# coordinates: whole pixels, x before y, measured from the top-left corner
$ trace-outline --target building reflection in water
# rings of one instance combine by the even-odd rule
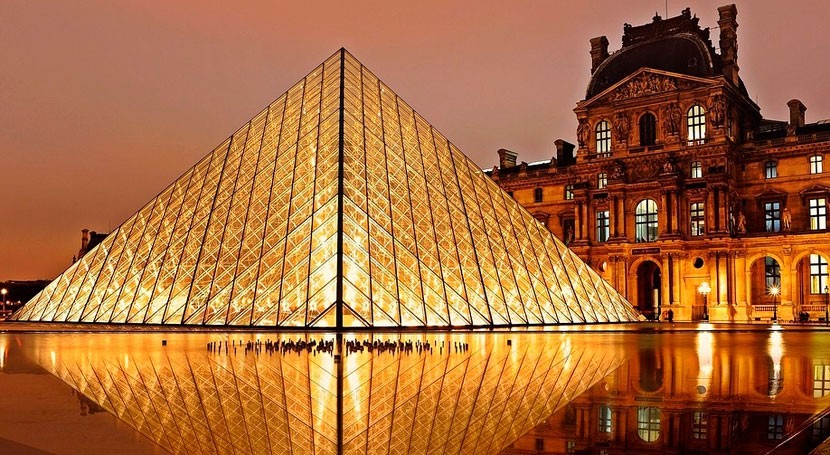
[[[432,350],[345,352],[342,357],[314,350],[245,350],[238,342],[279,337],[274,333],[255,336],[246,333],[223,336],[204,334],[137,334],[39,335],[21,336],[28,352],[39,364],[91,400],[173,453],[186,453],[497,453],[620,366],[624,358],[624,351],[609,338],[572,334],[478,333],[377,335],[346,335],[345,340],[400,340],[430,344]],[[334,340],[334,335],[318,333],[285,335],[283,340]],[[220,340],[232,344],[208,351],[207,342]]]
[[[632,336],[629,350],[638,350],[622,366],[511,445],[504,454],[585,454],[732,453],[761,454],[777,448],[776,453],[805,454],[830,437],[830,418],[824,415],[830,408],[830,341],[821,339],[822,334],[792,333],[785,339],[780,331],[757,333],[709,333]]]

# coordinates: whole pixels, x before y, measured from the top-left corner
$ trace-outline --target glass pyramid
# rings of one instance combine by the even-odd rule
[[[158,195],[43,290],[13,317],[17,320],[98,323],[296,327],[427,327],[504,326],[631,321],[639,317],[631,305],[389,88],[342,48],[250,121]]]
[[[206,341],[217,341],[217,334],[164,334],[169,344],[163,347],[158,334],[63,334],[42,336],[31,350],[32,358],[52,374],[172,453],[415,454],[454,453],[484,454],[497,453],[615,370],[626,357],[619,344],[593,335],[520,333],[424,333],[399,336],[345,335],[339,345],[350,340],[429,342],[435,347],[429,352],[393,353],[352,352],[341,357],[324,352],[243,352],[243,348],[205,350]],[[319,333],[301,336],[306,341],[324,339],[334,341],[335,335]],[[468,351],[451,348],[456,343],[468,343]],[[232,335],[231,340],[245,336],[251,342],[250,334]],[[256,337],[264,343],[268,333]],[[296,342],[299,336],[284,334]]]

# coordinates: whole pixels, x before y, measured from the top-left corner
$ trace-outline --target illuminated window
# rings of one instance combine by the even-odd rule
[[[708,417],[706,412],[698,411],[693,412],[693,420],[692,433],[693,439],[700,440],[704,440],[707,438],[708,428]]]
[[[699,236],[705,234],[705,206],[703,202],[696,202],[691,204],[690,209],[690,232],[692,236]]]
[[[820,155],[814,155],[810,157],[810,174],[819,174],[823,172],[823,157]]]
[[[611,131],[609,122],[603,120],[596,125],[596,152],[601,157],[605,157],[610,156],[611,150]]]
[[[610,211],[606,210],[602,211],[596,211],[596,225],[597,233],[596,238],[597,242],[606,242],[610,235]]]
[[[766,289],[779,286],[781,281],[780,267],[777,261],[774,258],[766,256],[765,259],[765,285]]]
[[[658,231],[658,216],[657,205],[655,201],[651,199],[646,199],[638,203],[635,210],[635,232],[636,242],[652,242],[656,240]]]
[[[706,134],[706,113],[703,107],[699,105],[694,105],[687,112],[687,140],[689,145],[703,144]]]
[[[695,161],[691,163],[691,172],[690,176],[694,179],[698,178],[702,178],[702,163],[699,161]]]
[[[810,254],[810,290],[811,294],[820,294],[824,293],[824,289],[828,284],[828,263],[820,254]]]
[[[570,200],[574,199],[573,188],[573,184],[568,184],[566,185],[565,186],[564,193],[564,197],[566,200]]]
[[[772,415],[768,417],[768,433],[767,438],[770,440],[779,440],[783,439],[783,423],[784,419],[782,415]]]
[[[611,409],[609,406],[599,406],[599,424],[598,431],[601,433],[610,433],[612,424]]]
[[[599,173],[597,177],[597,188],[600,189],[604,189],[607,187],[608,181],[607,174],[603,172],[604,173]]]
[[[659,409],[655,407],[637,407],[637,431],[639,438],[646,442],[654,442],[659,438],[660,432],[660,426],[661,418]]]
[[[814,365],[813,392],[813,396],[816,398],[824,397],[830,394],[830,365]]]
[[[535,189],[534,190],[534,202],[538,203],[543,201],[543,192],[542,188],[537,188]]]
[[[639,121],[640,143],[641,146],[647,146],[654,145],[656,141],[656,120],[654,115],[650,113],[646,113],[641,116]]]
[[[576,450],[576,441],[566,441],[566,453],[569,454],[575,454]]]
[[[827,211],[826,198],[814,198],[809,200],[809,207],[810,229],[813,230],[825,230],[827,226],[826,219]]]
[[[766,232],[780,232],[781,228],[781,211],[780,202],[776,201],[764,203],[765,229]]]
[[[764,170],[765,178],[768,179],[777,178],[777,163],[774,161],[768,161],[764,163]]]

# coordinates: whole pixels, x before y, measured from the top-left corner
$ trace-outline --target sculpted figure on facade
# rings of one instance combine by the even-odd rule
[[[676,89],[677,85],[673,79],[665,76],[654,74],[641,74],[618,88],[611,97],[613,101],[626,99],[653,94]]]
[[[737,224],[736,229],[738,234],[745,234],[746,232],[746,218],[742,211],[738,212],[737,220]]]
[[[579,119],[579,124],[577,130],[577,137],[579,148],[585,148],[589,142],[591,133],[588,123],[587,119]]]
[[[665,108],[663,114],[663,132],[665,136],[675,135],[679,134],[680,122],[682,114],[678,105],[673,103]]]
[[[673,160],[670,158],[668,158],[664,161],[663,166],[663,174],[674,174],[675,172],[675,166]]]
[[[713,126],[717,128],[721,127],[724,123],[725,115],[725,103],[722,95],[714,95],[710,101],[709,105],[710,117]]]
[[[618,159],[610,166],[609,178],[612,180],[623,180],[625,176],[625,173],[623,165]]]
[[[783,230],[786,231],[790,231],[791,229],[792,216],[790,211],[788,207],[783,208],[782,216],[782,220]]]
[[[625,113],[618,113],[615,124],[617,136],[619,140],[627,142],[630,130],[631,125],[630,121],[628,117]]]

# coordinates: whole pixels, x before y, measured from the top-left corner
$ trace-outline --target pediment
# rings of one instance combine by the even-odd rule
[[[717,85],[719,83],[709,79],[696,77],[647,68],[642,68],[588,100],[578,104],[578,108],[586,108],[596,104],[603,104],[654,95],[668,92],[683,91],[701,87]]]

